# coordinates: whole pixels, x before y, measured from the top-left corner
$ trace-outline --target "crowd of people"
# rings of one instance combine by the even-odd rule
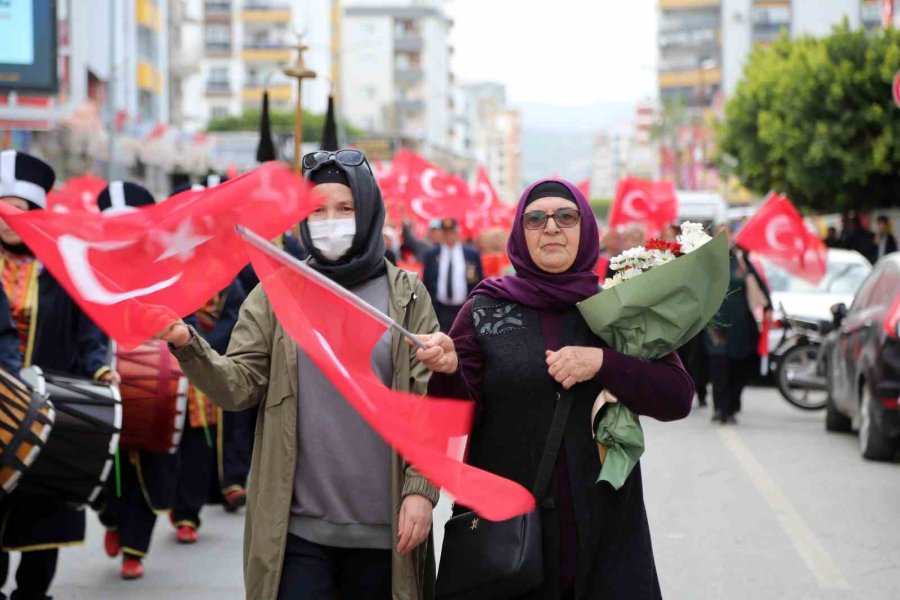
[[[859,253],[874,264],[884,256],[898,250],[898,245],[890,218],[886,215],[880,215],[876,217],[876,226],[875,231],[871,230],[864,220],[862,215],[854,213],[844,213],[841,218],[841,228],[840,233],[834,225],[828,228],[824,241],[827,247],[853,250]]]
[[[412,348],[397,330],[388,330],[372,352],[372,369],[385,386],[400,391],[473,401],[477,407],[466,462],[535,490],[540,518],[543,574],[540,585],[503,597],[519,600],[590,598],[660,599],[638,465],[620,491],[596,484],[601,465],[588,423],[593,400],[605,389],[636,414],[667,421],[686,417],[696,396],[703,407],[711,381],[715,422],[734,423],[743,390],[756,366],[760,316],[772,310],[765,282],[746,253],[737,248],[731,255],[729,291],[718,315],[705,331],[675,353],[650,362],[614,352],[586,326],[575,305],[597,293],[615,255],[646,242],[646,231],[639,225],[611,229],[601,238],[587,198],[572,184],[555,178],[536,182],[522,193],[510,231],[488,229],[467,245],[454,218],[435,219],[420,238],[412,220],[387,227],[385,201],[366,159],[350,161],[339,153],[318,152],[304,170],[323,204],[299,225],[299,235],[285,234],[277,241],[284,249],[417,335],[425,348]],[[199,311],[169,324],[159,335],[188,379],[188,414],[176,453],[122,450],[116,471],[91,504],[106,529],[104,549],[110,557],[122,556],[121,577],[141,578],[157,515],[168,515],[178,542],[192,545],[200,540],[202,507],[217,503],[234,513],[246,504],[244,559],[247,599],[429,599],[466,582],[436,580],[431,515],[440,491],[391,448],[349,404],[301,347],[291,341],[249,266]],[[0,219],[2,286],[0,297],[0,362],[13,375],[29,365],[111,385],[122,383],[111,359],[118,351],[51,276],[17,235]],[[12,599],[47,600],[60,548],[84,541],[86,511],[58,498],[15,491],[0,500],[0,575],[5,582],[9,552],[22,552]],[[55,178],[51,166],[25,153],[4,150],[0,200],[26,210],[42,210]],[[888,219],[878,218],[878,232],[869,236],[854,216],[832,242],[867,250],[872,258],[897,249]],[[134,183],[112,181],[97,199],[101,212],[136,210],[155,201],[149,191]],[[673,223],[660,236],[674,243],[680,231]],[[443,573],[459,573],[466,564],[442,564]],[[455,516],[469,510],[457,504]]]

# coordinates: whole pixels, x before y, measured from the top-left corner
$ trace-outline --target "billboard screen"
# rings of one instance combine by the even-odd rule
[[[57,67],[57,25],[55,0],[0,0],[0,74],[0,92],[23,91],[56,92],[58,88]]]

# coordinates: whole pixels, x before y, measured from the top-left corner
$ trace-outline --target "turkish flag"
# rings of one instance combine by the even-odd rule
[[[678,204],[673,183],[668,181],[648,181],[630,177],[619,181],[615,199],[610,209],[608,221],[611,228],[632,223],[643,225],[647,231],[647,238],[655,237],[670,224],[676,221]]]
[[[90,213],[99,214],[96,200],[99,194],[108,185],[104,180],[91,174],[87,173],[80,176],[71,178],[65,182],[61,189],[52,191],[48,196],[48,209],[60,212],[75,211],[86,211]]]
[[[384,167],[378,160],[373,166],[373,172],[382,194],[385,204],[388,221],[395,225],[401,225],[407,214],[406,208],[404,204],[404,193],[406,185],[408,161],[412,153],[405,149],[400,149],[395,155],[389,168]]]
[[[420,231],[426,231],[430,220],[452,217],[465,229],[467,222],[467,214],[473,202],[468,185],[463,179],[445,172],[415,153],[407,151],[392,166],[392,173],[396,172],[398,186],[402,181],[401,197],[406,207],[406,213],[414,218],[418,224]]]
[[[343,289],[336,290],[308,274],[283,253],[273,250],[264,251],[248,242],[246,248],[279,322],[355,410],[393,447],[432,482],[454,495],[458,501],[490,520],[505,520],[533,510],[535,502],[528,490],[516,483],[467,465],[448,456],[451,439],[470,433],[474,404],[456,400],[440,400],[391,390],[384,386],[372,370],[371,355],[376,344],[386,333],[388,326],[356,304]]]
[[[590,179],[585,179],[576,186],[578,190],[582,192],[586,200],[590,201]]]
[[[473,237],[483,230],[498,227],[508,231],[511,227],[516,207],[504,204],[484,168],[479,166],[476,176],[475,184],[470,196],[469,208],[466,214],[465,226]]]
[[[814,284],[818,283],[825,276],[827,261],[827,248],[819,237],[808,229],[799,213],[787,197],[779,194],[772,194],[762,206],[737,234],[736,239],[737,245],[753,253],[759,254],[783,269]]]
[[[130,212],[100,216],[82,212],[22,211],[0,202],[0,215],[22,239],[85,312],[102,329],[125,348],[132,348],[157,334],[174,319],[193,313],[233,280],[248,261],[234,227],[239,223],[271,239],[284,232],[312,211],[315,203],[307,185],[282,164],[266,163],[250,173],[204,191],[187,191],[162,203]]]

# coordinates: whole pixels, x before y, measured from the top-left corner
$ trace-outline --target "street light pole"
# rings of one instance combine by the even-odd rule
[[[297,95],[295,109],[294,138],[294,155],[293,164],[294,170],[297,175],[301,175],[302,133],[303,120],[302,97],[302,84],[304,79],[313,79],[317,76],[315,72],[306,68],[303,59],[303,52],[309,48],[303,44],[298,44],[295,48],[298,53],[297,57],[294,63],[284,70],[285,75],[297,79]]]

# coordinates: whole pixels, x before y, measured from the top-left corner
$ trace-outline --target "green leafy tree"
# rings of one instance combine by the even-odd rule
[[[754,49],[733,97],[726,105],[724,123],[720,124],[718,143],[726,164],[750,190],[763,194],[770,190],[785,192],[797,205],[819,211],[892,206],[900,203],[900,109],[893,104],[891,89],[893,78],[900,68],[900,31],[892,28],[872,34],[851,30],[846,21],[824,38],[803,37],[792,41],[784,33],[771,47]]]
[[[229,116],[213,120],[209,123],[207,131],[214,132],[259,131],[261,114],[260,109],[246,109],[240,116]],[[325,114],[315,114],[304,110],[303,125],[303,142],[320,142],[325,120]],[[293,133],[294,121],[294,111],[269,110],[270,120],[273,133]],[[350,139],[344,142],[350,142],[359,137],[360,131],[346,124],[343,130]]]

